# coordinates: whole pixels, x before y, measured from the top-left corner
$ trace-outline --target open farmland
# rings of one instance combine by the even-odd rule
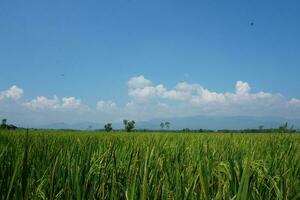
[[[28,135],[23,131],[0,131],[0,199],[265,199],[300,199],[300,135],[296,134],[201,134],[141,133],[111,133],[56,131],[30,131]]]

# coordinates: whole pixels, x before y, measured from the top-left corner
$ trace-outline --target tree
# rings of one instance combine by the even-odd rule
[[[16,130],[18,128],[16,126],[11,124],[12,125],[8,125],[7,128],[10,130]]]
[[[112,131],[113,127],[112,129],[112,123],[107,123],[104,127],[107,132],[108,132]]]
[[[131,120],[132,121],[127,120],[123,120],[123,123],[125,127],[125,129],[127,132],[131,132],[135,127],[135,121]]]
[[[6,127],[7,123],[7,119],[5,118],[3,119],[2,120],[2,124],[0,125],[5,125]]]
[[[259,129],[261,132],[264,128],[264,126],[262,125],[261,126],[260,124]]]
[[[286,122],[285,124],[279,127],[279,132],[282,133],[286,133],[288,130],[288,123]]]
[[[7,119],[5,118],[1,120],[3,121],[2,122],[0,128],[2,129],[6,129],[7,127]]]
[[[171,123],[169,122],[165,122],[165,126],[168,130],[170,127]]]
[[[163,123],[162,121],[160,124],[161,129],[164,129],[165,125],[164,121]]]
[[[3,118],[0,126],[0,129],[14,130],[18,129],[16,128],[18,127],[12,124],[7,124],[7,119],[4,118],[4,120]]]
[[[185,128],[181,131],[186,132],[190,132],[192,131],[188,128]]]
[[[291,133],[295,133],[297,131],[294,129],[294,125],[292,125],[289,129],[290,134]]]

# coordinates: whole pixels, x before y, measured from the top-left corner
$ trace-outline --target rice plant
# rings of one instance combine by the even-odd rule
[[[300,199],[300,135],[294,134],[224,134],[218,133],[196,134],[140,133],[103,133],[60,131],[30,131],[28,135],[25,131],[0,131],[0,199],[146,199],[232,199],[236,200],[255,199],[267,200],[272,199]]]

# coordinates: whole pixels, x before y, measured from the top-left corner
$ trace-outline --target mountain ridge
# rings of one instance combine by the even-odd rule
[[[290,125],[296,128],[300,128],[300,119],[291,119],[280,117],[263,117],[241,116],[230,116],[225,117],[215,116],[205,116],[197,115],[199,116],[183,117],[179,117],[160,119],[160,118],[144,121],[140,121],[136,120],[136,129],[145,129],[160,130],[160,126],[159,126],[162,121],[170,121],[171,125],[170,129],[179,130],[186,128],[193,129],[210,129],[212,130],[229,129],[235,130],[240,129],[248,129],[257,128],[262,125],[265,128],[276,128],[286,122]],[[87,122],[83,122],[71,124],[59,122],[36,127],[33,128],[50,129],[63,129],[86,130],[103,129],[105,123]],[[123,124],[120,122],[116,123],[112,123],[114,129],[123,129]]]

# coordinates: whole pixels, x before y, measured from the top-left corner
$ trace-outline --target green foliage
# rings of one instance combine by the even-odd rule
[[[104,125],[104,128],[106,132],[109,132],[113,130],[112,125],[112,123],[106,123],[108,124]]]
[[[7,129],[7,119],[3,118],[5,119],[2,119],[1,126],[0,124],[0,129]]]
[[[164,128],[169,129],[171,124],[170,122],[161,122],[160,125],[161,129],[164,130]]]
[[[171,123],[167,121],[166,123],[165,121],[165,126],[168,130],[170,127]]]
[[[279,127],[279,132],[282,133],[286,133],[288,130],[288,124],[286,121],[286,123]]]
[[[128,120],[123,120],[123,123],[125,127],[125,129],[127,132],[131,132],[135,127],[135,121],[131,120],[132,121]]]
[[[160,123],[160,128],[163,129],[164,129],[165,125],[165,123],[163,122]]]
[[[7,124],[7,119],[4,118],[4,120],[3,118],[0,126],[0,129],[3,129],[14,130],[18,128],[14,125],[10,124],[11,125]]]
[[[5,117],[3,120],[2,118],[2,122],[1,125],[7,125],[7,119]]]
[[[0,199],[202,199],[206,200],[213,199],[295,199],[300,199],[300,134],[238,134],[206,133],[198,134],[144,133],[134,134],[119,132],[104,134],[95,132],[63,131],[31,131],[27,134],[25,130],[10,131],[1,129],[0,134]]]

